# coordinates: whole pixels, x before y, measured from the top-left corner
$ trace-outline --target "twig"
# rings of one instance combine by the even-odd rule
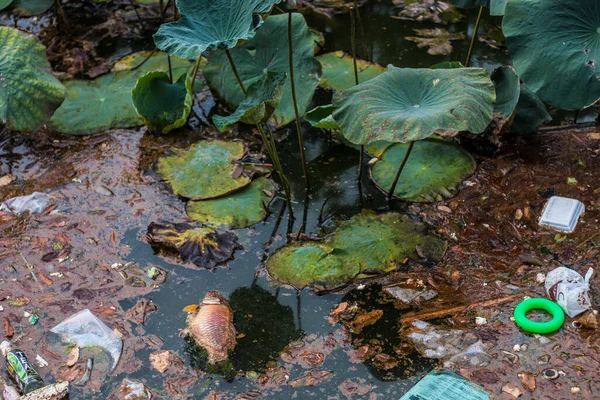
[[[133,71],[139,68],[147,62],[147,61],[159,50],[155,47],[152,51],[141,63],[136,66],[131,68],[130,70]]]
[[[20,250],[21,249],[16,248],[16,249],[20,255],[26,265],[30,271],[30,273],[33,278],[38,284],[41,290],[44,291],[44,289],[40,282],[39,281],[34,271],[34,267],[29,263],[23,254]]]

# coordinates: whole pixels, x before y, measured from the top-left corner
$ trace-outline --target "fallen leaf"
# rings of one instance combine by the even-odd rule
[[[315,386],[324,382],[328,380],[332,377],[333,373],[332,371],[312,370],[297,379],[290,381],[289,385],[295,388],[309,386]]]
[[[171,353],[167,350],[162,351],[157,351],[149,355],[149,357],[152,367],[161,373],[165,373],[168,369],[171,364],[172,360]]]
[[[45,284],[48,285],[52,285],[53,283],[53,281],[47,277],[42,273],[38,273],[37,275],[39,280]]]
[[[520,396],[525,393],[515,385],[511,383],[508,383],[502,387],[502,392],[506,393],[516,398],[520,397]]]
[[[14,329],[11,324],[7,317],[4,317],[4,333],[7,338],[12,338],[14,335]]]
[[[524,373],[519,373],[518,376],[521,380],[522,385],[528,390],[532,393],[536,388],[536,383],[535,376],[530,372],[522,372]]]
[[[79,357],[79,347],[75,346],[71,351],[68,356],[66,364],[69,367],[71,367],[78,361]]]

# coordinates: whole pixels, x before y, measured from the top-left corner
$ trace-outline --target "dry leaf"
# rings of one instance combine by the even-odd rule
[[[68,356],[66,364],[69,367],[71,367],[78,361],[79,357],[79,347],[75,346],[71,351]]]
[[[149,357],[152,367],[161,373],[165,373],[171,365],[172,359],[170,352],[167,350],[159,351],[152,353]]]
[[[7,317],[4,317],[4,333],[7,338],[12,338],[14,335],[14,329],[11,324]]]
[[[53,283],[53,281],[47,277],[42,273],[38,273],[37,275],[40,281],[47,285],[52,285]]]

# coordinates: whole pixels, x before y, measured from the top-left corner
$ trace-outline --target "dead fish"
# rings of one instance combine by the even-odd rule
[[[198,345],[204,348],[208,353],[208,363],[213,364],[218,363],[227,359],[229,351],[233,350],[236,345],[236,332],[233,322],[233,313],[231,308],[228,303],[218,291],[209,291],[198,307],[186,307],[186,311],[191,312],[188,318],[187,323],[188,327],[182,331],[182,335],[190,335]]]

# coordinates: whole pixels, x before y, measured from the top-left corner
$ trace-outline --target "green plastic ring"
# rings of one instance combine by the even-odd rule
[[[532,298],[523,301],[514,309],[514,317],[517,325],[526,331],[533,333],[549,333],[557,331],[564,323],[565,316],[563,311],[559,305],[545,298]],[[549,321],[545,322],[537,322],[529,320],[526,316],[527,312],[534,309],[539,309],[544,310],[551,314],[553,318]]]

